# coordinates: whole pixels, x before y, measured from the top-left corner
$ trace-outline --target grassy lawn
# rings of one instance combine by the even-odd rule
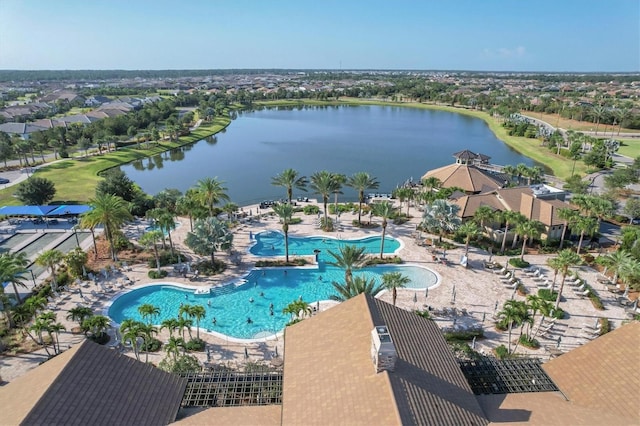
[[[568,130],[585,131],[595,131],[596,123],[562,118],[559,118],[557,114],[551,114],[528,111],[521,111],[521,113],[546,122],[553,126]],[[598,127],[598,135],[602,134],[603,138],[606,135],[611,136],[612,129],[611,125],[600,124]],[[639,130],[623,128],[619,131],[621,135],[626,132],[629,133],[637,133]],[[616,126],[614,130],[614,136],[616,136],[618,132],[618,127]]]
[[[634,159],[640,156],[640,139],[619,139],[622,143],[618,151],[619,155],[620,154]]]
[[[364,100],[352,98],[342,98],[337,101],[314,101],[309,103],[297,100],[289,101],[257,102],[255,104],[277,106],[316,105],[374,105],[407,107],[438,110],[463,114],[484,120],[494,134],[511,148],[539,163],[543,164],[551,170],[552,174],[562,179],[568,178],[571,174],[573,162],[550,151],[545,147],[540,145],[539,139],[509,136],[501,124],[501,120],[494,118],[485,112],[441,105],[417,103],[395,102]],[[588,168],[583,164],[578,162],[575,167],[575,173],[584,174]]]
[[[230,124],[231,119],[218,117],[211,123],[205,123],[189,135],[180,138],[179,142],[169,142],[165,141],[156,145],[151,145],[148,149],[144,149],[145,145],[140,145],[144,148],[138,149],[133,145],[108,154],[86,157],[88,158],[78,157],[57,162],[37,170],[37,176],[49,179],[54,182],[56,189],[56,194],[53,201],[58,202],[72,201],[85,202],[94,196],[96,184],[100,181],[99,173],[113,167],[117,167],[135,160],[159,154],[165,151],[195,142],[218,132]],[[0,192],[0,205],[17,205],[22,204],[12,196],[16,187],[10,187]]]

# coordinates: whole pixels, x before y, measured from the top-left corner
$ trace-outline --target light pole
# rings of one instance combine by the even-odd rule
[[[31,275],[33,281],[34,287],[38,284],[36,284],[36,279],[34,274],[32,270],[30,268],[29,271]]]

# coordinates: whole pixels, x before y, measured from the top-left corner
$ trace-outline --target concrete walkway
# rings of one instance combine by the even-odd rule
[[[397,306],[410,310],[431,308],[434,320],[442,329],[462,329],[472,327],[482,327],[485,337],[476,341],[476,350],[489,354],[497,345],[507,345],[507,333],[496,330],[494,326],[494,316],[501,308],[504,302],[512,298],[519,300],[525,299],[506,286],[491,270],[483,268],[483,262],[489,259],[488,253],[472,248],[469,253],[470,270],[455,263],[463,253],[463,246],[446,252],[450,264],[432,260],[433,255],[443,255],[422,245],[427,236],[419,237],[415,230],[422,214],[412,207],[413,220],[401,225],[388,224],[387,234],[402,241],[403,246],[398,254],[405,262],[429,268],[441,275],[441,281],[426,294],[424,290],[399,289]],[[568,314],[566,318],[557,322],[541,341],[542,347],[536,351],[519,346],[518,353],[547,360],[553,355],[570,350],[589,341],[585,330],[600,316],[608,318],[614,328],[620,326],[625,319],[625,310],[617,303],[616,295],[608,292],[603,285],[598,283],[599,273],[587,267],[575,269],[601,297],[606,307],[605,311],[596,311],[589,299],[580,297],[566,285],[561,306]],[[209,355],[205,352],[193,354],[203,363],[221,363],[236,368],[249,361],[279,364],[284,353],[284,343],[281,336],[245,344],[201,330],[200,336],[206,341]],[[194,286],[211,286],[241,277],[251,270],[256,258],[248,252],[251,243],[248,236],[266,230],[280,230],[281,226],[276,217],[268,216],[262,220],[243,223],[235,229],[234,247],[241,255],[241,262],[232,262],[229,253],[216,254],[227,263],[228,268],[222,275],[191,281],[180,276],[170,276],[166,280]],[[111,289],[91,305],[97,313],[106,313],[111,298],[118,293],[149,282],[147,265],[140,264],[118,272],[102,282],[103,287]],[[55,302],[57,318],[68,329],[59,336],[63,349],[82,341],[83,337],[69,332],[76,325],[65,318],[70,308],[86,302],[80,296],[81,289],[85,298],[93,292],[103,294],[102,287],[86,282],[81,286],[73,285],[65,297]],[[381,229],[358,229],[351,224],[357,215],[341,214],[342,231],[338,233],[326,233],[316,228],[316,216],[300,216],[303,223],[290,226],[290,234],[295,236],[323,235],[345,239],[380,235]],[[0,359],[0,374],[5,381],[13,380],[46,359],[45,351],[38,351],[13,357],[5,356]],[[180,226],[172,233],[173,243],[185,251],[184,240],[189,229],[189,219],[180,217]],[[552,280],[553,272],[546,265],[549,255],[527,255],[525,259],[541,269]],[[537,292],[537,282],[521,273],[517,273],[531,294]],[[140,224],[133,224],[124,230],[133,241],[145,228]],[[149,361],[157,364],[166,354],[162,351],[149,355]],[[391,294],[385,291],[379,297],[391,304]],[[319,314],[335,304],[323,302]],[[493,260],[505,264],[507,257],[493,256]],[[168,333],[163,330],[158,337],[165,342],[168,338]],[[247,206],[243,210],[257,212],[257,206]],[[512,340],[516,340],[520,330],[514,330]],[[126,355],[133,356],[131,349],[125,349]],[[249,356],[245,359],[245,347]]]

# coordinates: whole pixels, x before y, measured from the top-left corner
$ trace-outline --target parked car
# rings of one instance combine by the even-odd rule
[[[0,184],[6,184],[10,182],[10,180],[5,178],[0,177]]]
[[[640,218],[634,218],[631,220],[631,224],[636,225],[640,225]]]

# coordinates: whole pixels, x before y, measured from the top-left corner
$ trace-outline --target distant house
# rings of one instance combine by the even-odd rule
[[[25,123],[9,122],[7,123],[0,124],[0,131],[4,132],[10,135],[14,134],[20,137],[25,140],[29,139],[32,133],[48,129],[47,128],[31,123]]]
[[[84,103],[85,106],[90,107],[98,106],[111,101],[108,97],[97,95],[93,96],[91,96],[86,99]]]

